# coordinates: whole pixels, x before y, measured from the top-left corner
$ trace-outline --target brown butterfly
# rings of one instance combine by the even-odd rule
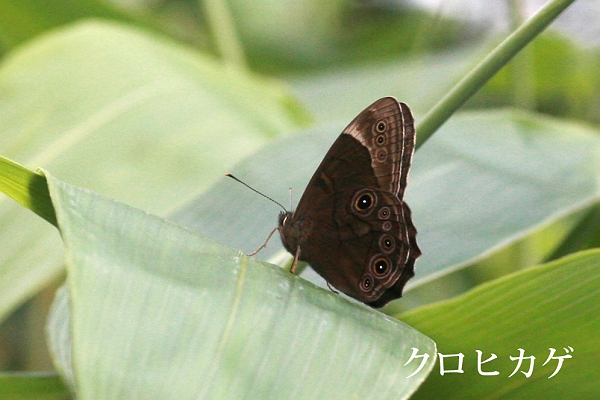
[[[414,274],[414,263],[421,253],[416,241],[417,232],[412,222],[410,209],[403,198],[415,145],[415,132],[414,119],[408,106],[391,97],[384,97],[366,108],[346,127],[327,153],[311,179],[294,212],[281,212],[279,216],[279,231],[284,247],[295,256],[292,273],[298,260],[305,261],[331,285],[344,293],[373,307],[382,307],[390,301],[401,297],[404,286]]]

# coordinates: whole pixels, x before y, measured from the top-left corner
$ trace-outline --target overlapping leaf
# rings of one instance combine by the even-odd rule
[[[66,184],[48,176],[50,190],[66,249],[68,303],[65,299],[66,290],[59,295],[49,327],[51,347],[60,369],[72,384],[79,398],[141,399],[170,398],[314,398],[345,399],[353,397],[390,399],[407,398],[434,367],[434,356],[420,372],[409,378],[420,363],[407,363],[414,347],[434,355],[436,346],[429,339],[403,323],[365,306],[348,302],[332,292],[317,287],[275,266],[261,263],[174,224],[144,212]]]

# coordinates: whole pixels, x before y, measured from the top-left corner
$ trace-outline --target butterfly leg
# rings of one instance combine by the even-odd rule
[[[279,229],[277,228],[276,228],[272,230],[262,245],[254,251],[246,255],[248,256],[252,256],[256,255],[259,251],[266,247],[266,246],[268,242],[271,238],[275,231]]]
[[[291,267],[290,269],[290,273],[295,274],[296,268],[297,268],[298,262],[300,255],[300,246],[297,246],[297,250]]]

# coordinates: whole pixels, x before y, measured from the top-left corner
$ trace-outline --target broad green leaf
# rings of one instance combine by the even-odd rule
[[[424,283],[483,257],[511,243],[552,222],[589,206],[599,199],[600,139],[593,129],[580,125],[513,111],[463,113],[450,120],[432,139],[416,152],[405,198],[413,211],[413,220],[418,230],[418,241],[424,255],[416,263],[416,275],[408,286]],[[277,207],[229,179],[224,179],[173,217],[177,221],[219,241],[248,252],[255,250],[276,225]],[[343,126],[310,131],[305,135],[286,138],[266,147],[240,164],[232,172],[256,188],[286,204],[287,188],[293,187],[296,201],[326,151]],[[283,251],[276,237],[259,256],[267,258]],[[320,283],[308,270],[304,276]]]
[[[0,154],[30,168],[43,167],[51,168],[64,178],[148,210],[163,214],[197,195],[239,159],[300,124],[302,112],[282,87],[264,79],[224,68],[211,58],[144,31],[115,24],[87,22],[50,33],[11,54],[0,67]],[[0,320],[14,307],[59,273],[61,255],[58,235],[41,220],[3,196],[0,200],[0,241],[3,247],[0,258]]]
[[[75,382],[75,391],[80,399],[233,398],[263,399],[300,398],[348,399],[352,397],[390,399],[407,398],[427,375],[435,361],[435,344],[407,325],[368,307],[349,302],[330,291],[321,289],[277,267],[245,256],[236,250],[222,246],[187,229],[131,207],[67,184],[47,175],[50,190],[66,251],[68,302],[59,294],[49,327],[50,346],[68,381]],[[419,362],[408,363],[413,347],[431,355],[425,367],[412,378],[406,378],[417,369]]]
[[[64,400],[70,398],[70,393],[56,373],[17,373],[7,374],[0,374],[0,398],[14,400]]]
[[[423,256],[419,267],[421,274],[417,280],[427,280],[478,259],[556,220],[585,208],[598,201],[600,194],[598,177],[600,173],[600,139],[597,131],[584,126],[519,112],[506,112],[467,113],[452,121],[418,152],[420,162],[415,161],[410,192],[407,200],[414,210],[414,219],[420,222],[423,235],[420,241],[423,248],[428,250],[430,256]]]
[[[589,250],[547,264],[525,270],[483,285],[468,293],[452,300],[433,305],[399,316],[399,318],[432,337],[438,343],[438,351],[444,355],[464,353],[464,374],[440,374],[440,369],[434,370],[414,399],[530,399],[534,398],[555,399],[595,399],[600,391],[600,371],[597,364],[600,357],[600,342],[597,335],[600,330],[600,250]],[[519,348],[525,349],[525,357],[535,356],[533,373],[529,379],[520,372],[509,378],[518,363],[509,359],[519,355]],[[476,349],[482,351],[482,360],[488,359],[493,353],[498,357],[480,366],[484,372],[498,371],[498,376],[482,376],[478,374]],[[573,358],[565,359],[559,372],[551,378],[558,365],[558,360],[551,360],[543,367],[550,354],[550,348],[556,349],[555,357],[566,355],[565,347]],[[457,359],[449,359],[446,368],[456,369]],[[519,371],[528,371],[529,363],[525,359]]]

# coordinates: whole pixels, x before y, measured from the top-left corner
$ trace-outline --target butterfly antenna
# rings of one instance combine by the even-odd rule
[[[293,190],[290,186],[289,190],[290,198],[290,209],[294,208],[293,207]]]
[[[224,175],[228,177],[229,177],[240,183],[256,193],[260,195],[274,203],[278,205],[286,212],[288,212],[283,205],[270,197],[264,194],[250,186],[236,177],[231,174],[228,173]]]

